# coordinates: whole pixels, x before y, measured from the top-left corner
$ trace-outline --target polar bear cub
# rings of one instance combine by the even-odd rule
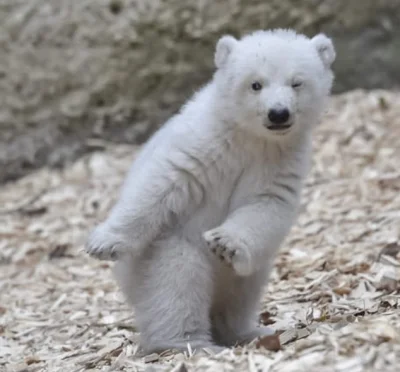
[[[323,33],[310,38],[290,30],[258,31],[239,39],[225,35],[216,44],[215,59],[216,70],[211,81],[197,92],[147,143],[135,160],[128,175],[119,199],[106,220],[93,230],[85,247],[89,254],[99,259],[116,260],[115,275],[127,299],[134,307],[142,346],[146,352],[157,352],[167,349],[186,349],[189,343],[192,349],[227,347],[273,333],[273,329],[258,326],[258,308],[260,299],[278,250],[296,218],[302,182],[308,171],[311,154],[311,135],[326,107],[333,80],[331,65],[335,58],[334,45]]]

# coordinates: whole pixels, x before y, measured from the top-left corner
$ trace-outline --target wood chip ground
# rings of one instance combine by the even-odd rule
[[[90,227],[103,218],[115,199],[116,194],[135,152],[133,146],[117,146],[104,143],[104,150],[84,157],[62,171],[43,169],[20,180],[0,188],[0,372],[47,371],[53,372],[104,371],[269,371],[274,372],[327,371],[399,371],[400,357],[400,94],[381,91],[368,92],[354,91],[334,98],[323,123],[315,133],[315,152],[313,168],[306,184],[301,215],[282,248],[262,303],[263,319],[279,332],[278,351],[267,350],[254,342],[247,347],[224,351],[218,355],[190,350],[183,354],[168,353],[143,357],[138,355],[137,336],[133,314],[123,301],[110,272],[111,263],[97,261],[86,256],[81,249]]]

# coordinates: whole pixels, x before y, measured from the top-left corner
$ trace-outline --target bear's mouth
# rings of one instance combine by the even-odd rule
[[[293,124],[278,124],[276,125],[272,124],[274,125],[269,125],[268,124],[267,129],[275,131],[285,131],[289,129],[292,125]]]

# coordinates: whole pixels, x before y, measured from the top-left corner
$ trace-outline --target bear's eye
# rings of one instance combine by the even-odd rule
[[[302,82],[298,81],[297,82],[293,82],[291,86],[293,87],[291,88],[298,88],[302,86]]]
[[[262,87],[261,83],[257,82],[253,82],[251,86],[254,91],[258,91],[262,89]]]

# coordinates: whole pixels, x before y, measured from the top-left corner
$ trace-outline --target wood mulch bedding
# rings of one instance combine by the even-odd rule
[[[94,260],[84,254],[81,250],[89,229],[103,217],[112,204],[122,180],[135,152],[135,147],[95,143],[100,151],[88,155],[61,171],[43,169],[16,182],[0,187],[0,371],[61,371],[65,372],[92,371],[277,371],[281,372],[320,371],[399,371],[400,357],[400,93],[377,91],[370,92],[354,91],[333,98],[331,108],[315,135],[314,165],[306,184],[301,215],[282,248],[263,300],[261,320],[279,331],[279,339],[256,341],[247,347],[224,351],[218,355],[189,351],[183,354],[167,352],[162,355],[138,356],[137,336],[133,314],[127,306],[117,288],[110,271],[111,263]]]

